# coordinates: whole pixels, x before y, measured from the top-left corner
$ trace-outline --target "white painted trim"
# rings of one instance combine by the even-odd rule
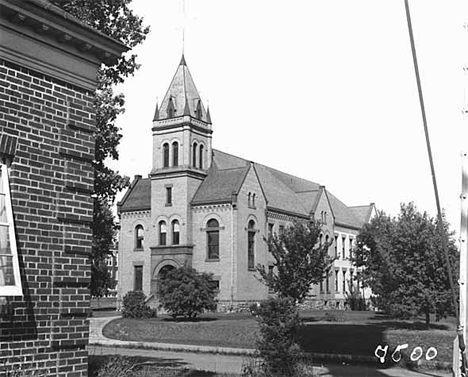
[[[13,273],[15,281],[15,286],[0,286],[0,296],[23,296],[21,277],[19,267],[19,263],[17,251],[17,246],[13,215],[11,200],[10,187],[8,173],[8,168],[6,164],[0,162],[1,170],[1,179],[3,180],[5,195],[5,204],[7,217],[7,221],[9,230],[8,234],[10,243],[11,255],[12,253]]]

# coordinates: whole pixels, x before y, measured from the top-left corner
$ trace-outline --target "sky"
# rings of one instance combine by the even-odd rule
[[[401,203],[415,202],[419,209],[436,217],[436,207],[413,64],[404,4],[403,0],[156,0],[133,0],[132,7],[152,29],[146,41],[134,49],[142,68],[115,89],[126,96],[125,112],[117,121],[123,136],[120,146],[120,159],[111,165],[121,173],[132,177],[137,174],[148,176],[152,162],[152,122],[156,101],[161,102],[183,54],[205,106],[209,105],[213,126],[213,148],[319,183],[349,206],[375,203],[378,209],[397,216]],[[468,73],[462,69],[468,62],[468,0],[409,0],[440,200],[452,229],[458,231],[460,223],[461,152],[468,149],[467,117],[462,115]]]

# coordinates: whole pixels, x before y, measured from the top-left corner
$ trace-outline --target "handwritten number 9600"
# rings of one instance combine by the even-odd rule
[[[385,359],[388,351],[388,344],[384,347],[378,345],[375,350],[374,354],[379,360],[382,364],[385,363]],[[391,356],[392,360],[397,363],[401,360],[402,356],[402,350],[407,349],[409,345],[407,344],[403,344],[397,346]],[[419,360],[424,354],[422,347],[417,346],[413,350],[410,355],[410,360],[415,361]],[[437,349],[434,347],[429,347],[426,352],[425,356],[426,360],[430,361],[430,360],[434,359],[437,355]]]

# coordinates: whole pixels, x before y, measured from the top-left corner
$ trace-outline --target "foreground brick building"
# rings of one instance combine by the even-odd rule
[[[22,369],[24,375],[87,376],[87,359],[90,267],[88,255],[91,250],[91,237],[93,174],[95,116],[93,108],[93,93],[96,87],[96,73],[102,62],[111,64],[126,50],[125,46],[95,31],[44,0],[0,0],[0,163],[1,167],[0,184],[0,374]]]
[[[148,178],[137,177],[118,206],[121,222],[119,249],[119,300],[130,290],[142,290],[150,298],[149,302],[156,305],[156,298],[158,276],[163,270],[187,264],[201,271],[213,273],[219,288],[220,310],[244,307],[250,302],[265,299],[270,292],[257,280],[255,266],[259,263],[271,268],[273,260],[263,239],[271,233],[279,233],[295,219],[304,220],[315,219],[321,221],[323,226],[321,242],[334,241],[328,253],[337,257],[330,275],[321,284],[311,288],[311,305],[315,307],[344,308],[346,295],[350,288],[350,283],[357,272],[348,258],[358,232],[375,211],[373,204],[356,207],[348,207],[320,185],[212,148],[212,124],[209,110],[205,109],[183,56],[161,106],[156,107],[153,123],[153,168]]]

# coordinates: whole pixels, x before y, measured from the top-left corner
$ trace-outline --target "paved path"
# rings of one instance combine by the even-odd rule
[[[193,346],[159,343],[137,342],[122,341],[105,338],[102,333],[103,326],[116,317],[104,317],[102,318],[90,318],[90,344],[88,348],[90,355],[123,355],[143,358],[145,362],[166,367],[179,367],[216,372],[229,373],[240,373],[243,363],[248,361],[250,350],[232,349],[238,354],[216,354],[217,350],[223,353],[230,353],[228,349],[212,347]],[[344,365],[328,365],[314,367],[314,376],[324,377],[451,377],[451,373],[436,371],[411,371],[399,368],[379,369],[375,367],[371,367]],[[204,351],[209,353],[200,353]]]

